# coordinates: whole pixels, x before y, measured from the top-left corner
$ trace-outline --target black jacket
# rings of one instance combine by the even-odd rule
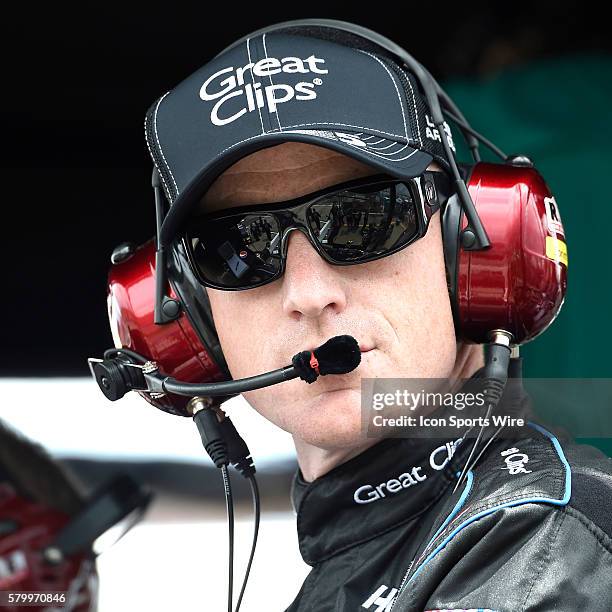
[[[529,435],[518,439],[495,439],[454,495],[452,489],[474,440],[453,446],[453,440],[388,438],[309,484],[297,472],[293,482],[292,499],[296,511],[300,551],[305,562],[313,567],[288,612],[343,611],[399,612],[433,610],[460,610],[510,612],[535,611],[612,611],[612,460],[593,447],[575,444],[569,437],[561,439],[533,419]]]

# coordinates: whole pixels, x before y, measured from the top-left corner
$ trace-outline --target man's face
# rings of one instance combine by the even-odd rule
[[[288,365],[296,352],[315,348],[333,336],[347,333],[356,338],[362,350],[362,361],[358,368],[349,374],[321,377],[310,385],[298,379],[243,394],[248,402],[264,417],[305,442],[324,449],[350,448],[362,442],[360,378],[447,378],[451,373],[456,359],[456,342],[446,282],[439,217],[436,212],[425,237],[397,253],[375,261],[351,266],[334,266],[322,259],[302,232],[294,230],[289,233],[285,274],[280,279],[259,288],[241,291],[224,291],[207,288],[215,324],[230,371],[234,378],[247,377]],[[200,204],[207,210],[288,200],[342,182],[377,173],[373,168],[328,149],[299,143],[287,143],[252,154],[231,167],[211,187]]]

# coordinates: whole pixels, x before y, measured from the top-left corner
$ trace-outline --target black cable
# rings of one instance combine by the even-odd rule
[[[193,396],[197,394],[212,397],[237,394],[241,392],[264,387],[297,378],[299,375],[298,371],[292,366],[288,366],[270,372],[242,379],[215,383],[185,383],[169,377],[163,379],[162,384],[163,391],[180,395]]]
[[[488,447],[496,438],[504,427],[502,424],[493,434],[484,445],[478,456],[474,459],[472,463],[468,468],[468,470],[472,469],[478,462],[480,458],[484,453]]]
[[[224,487],[224,491],[226,502],[229,534],[228,589],[228,612],[232,612],[233,582],[234,526],[234,512],[230,478],[227,467],[229,462],[227,444],[223,436],[216,411],[208,407],[202,407],[205,403],[201,398],[193,397],[192,402],[193,419],[198,429],[205,449],[217,467],[221,469]]]
[[[231,484],[227,465],[223,465],[221,468],[222,472],[227,511],[229,536],[228,567],[228,612],[232,612],[233,606],[233,568],[234,546],[234,513],[233,500],[231,488]]]
[[[495,154],[500,157],[503,161],[507,161],[507,155],[498,147],[485,137],[465,123],[462,122],[460,118],[448,110],[442,111],[454,122],[461,128],[476,138],[481,142]]]
[[[254,473],[248,477],[253,499],[254,517],[254,528],[252,546],[242,586],[235,611],[235,612],[239,612],[240,607],[249,576],[257,542],[260,522],[260,499],[258,485]]]
[[[480,427],[480,428],[475,441],[472,447],[468,457],[463,467],[459,477],[456,482],[454,487],[453,492],[454,493],[461,483],[465,474],[466,474],[470,467],[470,462],[473,455],[477,448],[484,431],[484,425]],[[485,422],[488,420],[494,407],[494,403],[489,401],[485,417]]]
[[[522,389],[522,386],[520,382],[522,378],[522,363],[519,357],[511,358],[508,367],[508,380],[512,379],[512,383],[516,385],[518,380],[518,384]],[[484,445],[481,451],[471,463],[466,462],[466,471],[472,470],[491,443],[494,441],[505,426],[501,425],[491,436]],[[474,427],[472,425],[468,430],[465,435]]]
[[[487,401],[487,409],[484,422],[487,423],[492,411],[499,405],[507,383],[511,352],[510,346],[499,342],[500,338],[498,336],[488,347],[485,364],[482,375],[484,395]],[[468,457],[462,469],[453,489],[453,493],[457,490],[470,467],[475,463],[470,463],[473,455],[476,451],[482,436],[485,429],[485,423],[480,427],[479,432]],[[509,337],[508,332],[503,332],[499,335]],[[481,456],[477,454],[477,459]]]
[[[474,134],[469,122],[452,99],[440,85],[427,69],[423,67],[428,76],[436,89],[441,106],[442,112],[448,111],[454,114],[459,120],[457,124],[460,128],[468,146],[470,148],[474,162],[476,163],[480,161],[479,144],[478,137]]]
[[[147,359],[141,355],[127,348],[112,348],[104,351],[104,359],[111,359],[115,355],[122,353],[129,357],[135,361],[142,364],[146,363]]]

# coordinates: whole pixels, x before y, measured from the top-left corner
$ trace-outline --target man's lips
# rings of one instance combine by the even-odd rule
[[[354,385],[351,381],[355,375],[354,371],[341,375],[325,376],[317,380],[317,385],[318,395],[324,394],[328,394],[343,391],[355,391]],[[374,350],[376,346],[368,344],[359,344],[359,348],[362,355],[370,352]],[[339,387],[335,386],[339,384],[341,385]]]

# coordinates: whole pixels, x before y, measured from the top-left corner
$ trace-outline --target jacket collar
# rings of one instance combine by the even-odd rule
[[[456,440],[389,438],[379,442],[359,455],[340,465],[311,483],[304,482],[300,469],[295,476],[292,485],[292,501],[297,513],[297,523],[300,551],[305,562],[313,565],[410,521],[427,512],[442,496],[454,479],[461,458],[470,445],[456,444]]]

